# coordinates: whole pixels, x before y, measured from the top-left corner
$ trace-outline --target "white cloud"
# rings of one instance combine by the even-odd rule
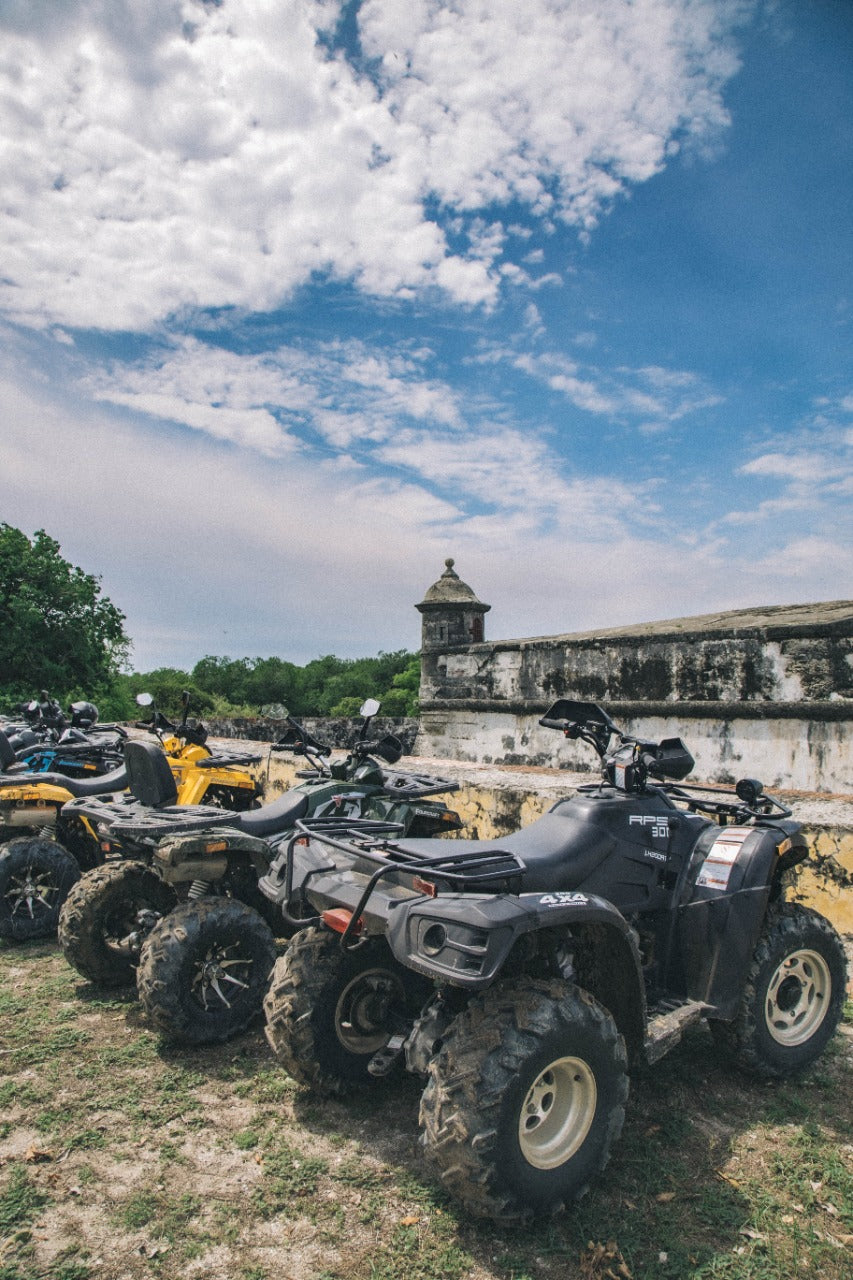
[[[837,582],[849,577],[853,528],[850,499],[853,495],[853,438],[847,438],[846,430],[821,413],[807,426],[791,436],[783,446],[758,455],[739,468],[739,474],[761,483],[762,494],[770,487],[776,490],[773,496],[755,501],[751,506],[727,512],[720,524],[750,525],[757,530],[763,526],[763,544],[768,547],[764,562],[773,573],[781,576],[826,579],[831,567]],[[822,545],[833,548],[821,569],[819,549]],[[772,528],[774,544],[784,539],[783,549],[769,549]]]
[[[82,377],[79,386],[96,401],[119,405],[145,415],[185,425],[219,439],[272,457],[290,452],[310,426],[337,448],[350,448],[356,442],[364,447],[392,436],[404,420],[457,430],[464,426],[457,395],[446,384],[426,376],[423,366],[430,356],[429,349],[382,348],[355,341],[282,346],[259,355],[239,354],[189,337],[155,349],[148,357],[133,364],[118,361]]]
[[[602,532],[620,530],[625,519],[648,519],[654,508],[643,491],[606,479],[572,477],[541,431],[495,426],[486,409],[470,399],[463,410],[458,397],[447,385],[426,376],[423,368],[431,355],[428,349],[413,350],[403,345],[382,348],[355,341],[284,346],[260,355],[238,354],[186,337],[132,365],[117,362],[82,379],[81,388],[95,400],[187,426],[210,437],[271,458],[297,454],[321,462],[340,453],[361,473],[361,487],[380,471],[394,493],[402,492],[400,483],[388,478],[389,468],[408,477],[409,502],[413,495],[412,479],[430,493],[446,495],[438,501],[444,518],[450,517],[445,496],[453,494],[455,518],[482,519],[485,512],[501,512],[503,520],[521,513],[529,530],[557,520],[564,528],[586,529],[595,518]],[[326,442],[327,453],[317,453],[314,432]]]
[[[792,481],[801,484],[821,483],[836,474],[833,462],[828,457],[813,453],[793,452],[789,453],[773,452],[762,455],[743,465],[740,469],[743,474],[767,477]]]
[[[410,134],[431,188],[452,208],[473,209],[515,198],[539,211],[589,229],[607,204],[630,183],[644,181],[661,169],[676,137],[705,134],[727,124],[719,88],[737,69],[737,60],[724,38],[744,7],[715,0],[660,4],[657,0],[573,0],[572,5],[555,5],[544,0],[464,0],[451,6],[426,0],[366,0],[359,11],[365,53],[381,61],[380,80],[387,103]]]
[[[534,352],[493,345],[482,351],[478,358],[483,363],[506,363],[562,394],[578,408],[590,413],[619,420],[639,419],[637,425],[644,433],[658,433],[690,414],[721,404],[723,398],[709,390],[695,373],[652,366],[632,370],[624,367],[609,371],[591,364],[583,365],[556,351]],[[575,343],[583,347],[594,345],[594,335],[580,335],[587,340]]]
[[[495,204],[518,201],[540,218],[557,218],[588,230],[615,196],[659,171],[682,138],[714,132],[727,124],[720,91],[738,66],[728,38],[742,8],[732,0],[582,0],[561,7],[544,0],[458,0],[453,6],[409,0],[367,0],[358,13],[365,53],[382,61],[378,85],[319,43],[316,32],[332,30],[341,8],[330,0],[111,0],[5,5],[0,20],[0,243],[4,266],[0,303],[7,315],[29,326],[143,330],[190,308],[273,309],[312,276],[349,280],[368,293],[405,298],[435,287],[466,306],[495,303],[507,230],[492,215]],[[425,203],[436,198],[444,214],[463,218],[452,245]],[[533,281],[535,288],[560,281],[551,273]]]
[[[827,520],[817,533],[801,520],[767,546],[739,538],[730,542],[674,510],[656,512],[648,491],[610,476],[573,477],[563,474],[544,442],[507,429],[472,428],[469,435],[444,427],[441,440],[422,430],[377,446],[397,452],[398,479],[378,478],[347,452],[320,459],[297,448],[285,458],[206,442],[196,432],[176,434],[135,422],[109,405],[75,404],[45,384],[40,392],[0,376],[1,506],[3,518],[29,532],[46,526],[71,561],[103,576],[103,589],[127,614],[137,668],[192,664],[205,653],[274,654],[303,662],[326,651],[348,656],[419,645],[420,623],[413,607],[440,572],[445,556],[456,555],[459,572],[494,609],[489,616],[491,636],[540,635],[775,601],[829,598],[849,594],[849,540]]]

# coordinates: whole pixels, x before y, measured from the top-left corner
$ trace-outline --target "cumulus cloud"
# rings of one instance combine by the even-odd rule
[[[459,0],[452,6],[427,0],[367,0],[357,12],[364,62],[334,41],[342,6],[334,0],[68,0],[64,3],[6,4],[0,13],[0,237],[4,266],[0,303],[8,316],[30,326],[141,330],[193,308],[273,309],[311,278],[347,280],[369,294],[407,298],[435,288],[462,305],[494,304],[502,278],[530,288],[560,280],[551,273],[537,280],[517,264],[504,261],[508,233],[494,211],[509,202],[588,231],[616,196],[657,173],[685,139],[703,137],[726,126],[721,90],[738,65],[729,37],[745,6],[732,0],[586,0],[558,7],[546,0]]]

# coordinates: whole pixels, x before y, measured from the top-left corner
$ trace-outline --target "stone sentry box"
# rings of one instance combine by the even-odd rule
[[[770,787],[840,794],[853,792],[851,753],[853,718],[853,601],[755,608],[598,631],[528,639],[486,642],[484,616],[489,609],[457,575],[450,559],[417,608],[422,614],[421,724],[416,746],[417,754],[488,763],[545,766],[596,772],[598,763],[585,745],[569,742],[536,723],[549,704],[559,696],[599,702],[622,729],[653,739],[679,734],[697,759],[693,778],[729,783],[744,775],[759,777]]]

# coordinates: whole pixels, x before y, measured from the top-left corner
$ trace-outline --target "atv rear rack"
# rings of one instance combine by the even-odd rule
[[[237,812],[203,805],[189,806],[169,806],[162,809],[141,808],[141,812],[126,815],[119,814],[109,827],[109,837],[125,838],[137,843],[159,839],[174,833],[182,833],[227,825],[235,825],[240,816]]]
[[[448,851],[430,857],[393,839],[402,829],[400,824],[368,819],[357,819],[333,816],[297,820],[292,845],[301,837],[316,839],[353,857],[379,864],[384,875],[393,870],[417,873],[429,871],[452,884],[468,885],[480,882],[513,879],[521,875],[527,867],[518,856],[505,850],[493,849],[472,851],[468,849],[453,850],[453,841],[440,842],[433,837],[427,838],[430,844],[442,843]],[[407,845],[423,844],[428,841],[408,840]]]
[[[341,946],[346,948],[359,927],[359,920],[380,880],[393,874],[403,872],[416,878],[414,887],[434,897],[438,889],[432,878],[442,881],[451,889],[475,890],[479,887],[492,891],[502,881],[509,892],[527,867],[516,854],[498,849],[452,851],[452,841],[446,843],[447,851],[430,857],[393,839],[402,829],[401,825],[377,820],[327,817],[296,821],[294,834],[288,843],[286,859],[284,913],[289,922],[304,926],[308,921],[290,916],[286,906],[292,898],[295,851],[298,844],[313,840],[340,851],[352,859],[376,864],[377,868],[369,878],[341,938]],[[304,891],[307,880],[300,885],[300,891]],[[414,840],[408,844],[422,843]]]

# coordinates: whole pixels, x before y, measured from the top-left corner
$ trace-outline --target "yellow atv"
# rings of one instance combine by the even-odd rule
[[[74,804],[84,805],[94,797],[116,795],[116,804],[123,803],[118,793],[127,789],[127,773],[123,767],[96,778],[77,779],[54,773],[0,775],[0,843],[0,883],[0,937],[21,940],[49,936],[55,932],[60,908],[80,873],[102,863],[110,852],[109,841]],[[217,757],[207,748],[205,727],[187,719],[188,695],[184,695],[184,719],[174,726],[155,710],[153,722],[137,726],[155,732],[163,745],[176,782],[179,805],[206,805],[240,811],[256,806],[262,788],[245,766],[261,758],[243,753]],[[151,705],[150,695],[138,695],[140,705]]]

